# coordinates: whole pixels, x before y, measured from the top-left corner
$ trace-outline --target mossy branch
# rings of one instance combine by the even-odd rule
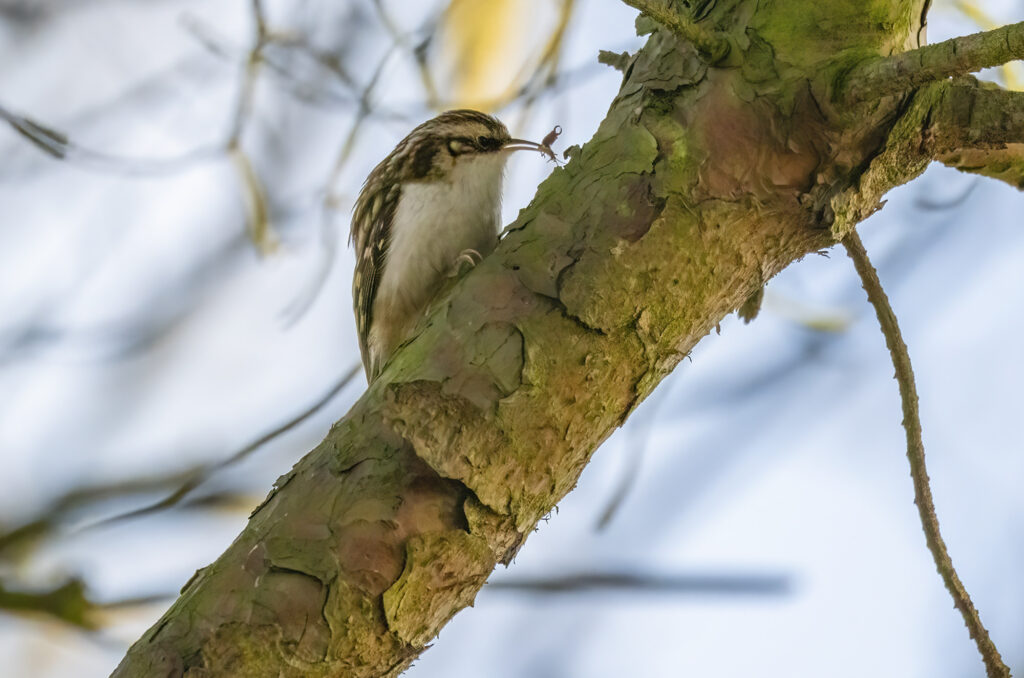
[[[720,62],[730,51],[729,41],[719,33],[711,31],[684,17],[660,0],[623,0],[623,2],[647,15],[674,33],[688,41],[712,64]]]
[[[969,76],[950,81],[930,83],[916,91],[906,103],[903,113],[889,131],[886,143],[854,185],[834,197],[830,203],[835,217],[831,230],[836,240],[842,240],[855,225],[882,207],[882,197],[892,189],[910,181],[922,173],[930,161],[938,161],[961,170],[999,179],[1019,189],[1024,185],[1024,92],[1009,91],[980,82]]]
[[[961,78],[948,83],[942,83],[945,92],[932,109],[926,129],[922,129],[920,136],[921,147],[930,160],[936,160],[961,171],[977,174],[1000,180],[1020,190],[1024,190],[1024,92],[1009,91],[976,81],[972,78]]]
[[[877,97],[905,92],[931,82],[959,75],[963,75],[1024,58],[1024,21],[989,31],[959,37],[887,57],[865,61],[853,69],[846,77],[844,86],[840,90],[840,97],[848,103],[861,102]]]
[[[941,162],[960,171],[984,176],[1000,180],[1024,192],[1024,142],[999,149],[961,148],[936,158]]]
[[[911,469],[915,498],[927,544],[938,570],[983,658],[989,678],[1009,678],[1011,674],[981,621],[979,615],[955,569],[941,534],[927,474],[916,387],[908,349],[902,338],[897,319],[876,272],[856,231],[851,231],[842,242],[853,262],[870,302],[874,308],[891,355],[902,400],[903,420],[907,442],[907,455]]]

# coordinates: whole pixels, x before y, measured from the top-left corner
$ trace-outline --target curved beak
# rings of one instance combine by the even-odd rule
[[[539,152],[553,159],[554,155],[553,151],[548,147],[538,143],[521,139],[510,139],[502,145],[501,150],[511,152],[521,150],[531,150]]]

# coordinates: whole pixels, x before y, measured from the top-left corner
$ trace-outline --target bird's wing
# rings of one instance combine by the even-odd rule
[[[391,183],[369,193],[366,186],[356,203],[352,221],[351,240],[355,245],[356,261],[353,282],[353,296],[357,330],[362,358],[368,378],[372,380],[380,366],[372,365],[372,357],[368,355],[368,336],[372,321],[372,311],[389,246],[394,216],[401,190],[399,183]]]

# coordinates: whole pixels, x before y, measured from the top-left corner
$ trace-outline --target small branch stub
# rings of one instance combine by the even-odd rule
[[[625,73],[632,56],[627,52],[618,53],[605,50],[600,50],[598,56],[598,62],[602,64],[607,65],[623,73]]]

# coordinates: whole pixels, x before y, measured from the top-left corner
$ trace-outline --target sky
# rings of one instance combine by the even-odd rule
[[[328,181],[358,111],[350,91],[308,58],[286,50],[274,55],[290,75],[268,74],[257,85],[241,144],[263,184],[277,248],[264,256],[247,238],[246,186],[229,157],[208,151],[229,136],[251,21],[245,1],[40,2],[43,14],[14,22],[16,2],[0,2],[0,106],[67,133],[78,150],[59,162],[0,127],[0,475],[0,525],[23,521],[72,486],[166,472],[225,457],[320,399],[359,360],[349,298],[353,256],[346,246],[347,213],[364,175],[415,124],[428,116],[413,60],[392,48],[370,12],[320,22],[326,2],[266,3],[271,22],[327,44],[345,36],[355,80],[365,84],[384,59],[372,103],[383,112],[362,124],[345,165]],[[599,450],[575,489],[529,539],[510,568],[498,568],[472,608],[459,613],[407,675],[521,677],[700,676],[983,676],[982,665],[925,549],[909,479],[896,383],[874,316],[845,253],[836,248],[793,265],[769,284],[764,311],[751,325],[728,317]],[[859,228],[901,322],[917,376],[929,470],[942,528],[954,562],[1003,656],[1018,673],[1024,669],[1024,587],[1017,558],[1024,539],[1024,451],[1018,434],[1024,298],[1024,195],[1004,185],[933,166],[922,178],[889,194],[887,207]],[[97,526],[96,522],[160,497],[145,495],[109,502],[75,518],[26,562],[0,569],[38,587],[77,574],[103,602],[173,592],[226,547],[271,482],[318,442],[364,388],[361,374],[318,412],[238,464],[212,477],[200,492],[236,491],[237,502]],[[562,51],[566,81],[529,110],[501,111],[516,136],[540,139],[555,122],[565,130],[556,148],[587,141],[615,93],[621,75],[595,63],[597,49],[635,50],[634,11],[616,0],[580,0]],[[0,615],[0,654],[7,676],[106,676],[167,602],[112,613],[111,626],[91,635],[40,619]],[[621,572],[659,583],[649,590],[524,591],[524,581]],[[534,155],[518,154],[509,169],[503,217],[510,222],[551,167]],[[932,42],[979,29],[949,3],[936,3],[928,31]],[[388,3],[402,34],[411,35],[431,15],[426,4]],[[999,23],[1024,20],[1024,6],[1007,0],[978,3]],[[542,0],[522,36],[553,21]],[[597,524],[625,482],[629,489],[604,528]],[[328,182],[338,210],[324,210]]]

